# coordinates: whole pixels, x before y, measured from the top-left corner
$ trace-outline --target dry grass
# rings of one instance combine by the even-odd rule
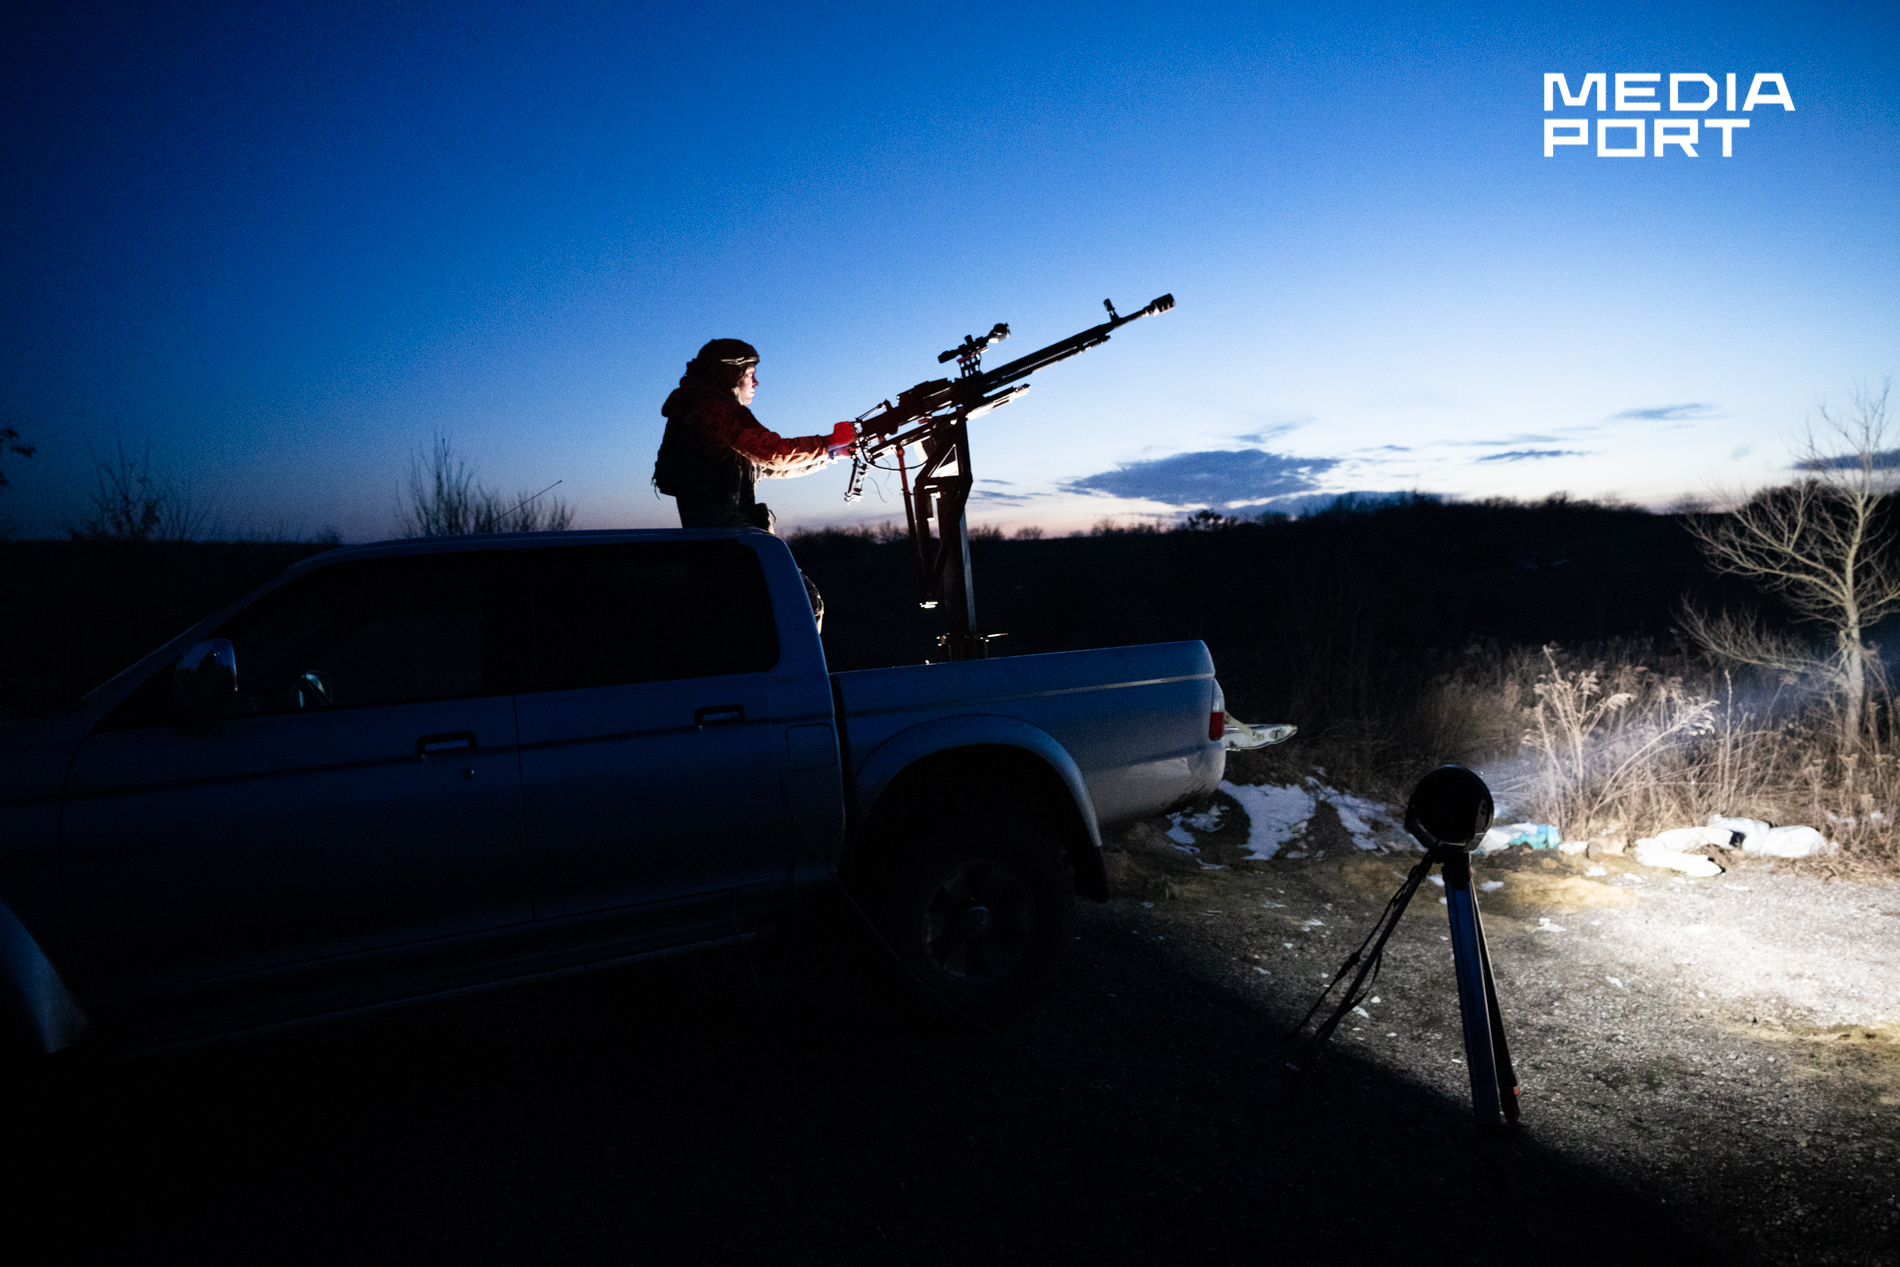
[[[1354,718],[1329,721],[1282,747],[1230,755],[1230,778],[1243,782],[1295,782],[1318,769],[1336,785],[1402,805],[1417,778],[1437,764],[1452,760],[1481,770],[1510,818],[1556,824],[1567,837],[1622,846],[1665,829],[1704,824],[1714,814],[1813,826],[1843,847],[1836,856],[1799,863],[1818,875],[1900,875],[1900,772],[1890,695],[1883,688],[1864,736],[1845,740],[1837,706],[1826,685],[1748,670],[1726,670],[1690,651],[1666,651],[1646,642],[1619,642],[1574,651],[1473,646],[1407,691],[1393,691]]]
[[[1688,654],[1660,654],[1644,644],[1617,644],[1595,653],[1567,653],[1552,645],[1533,655],[1522,651],[1475,653],[1420,693],[1409,735],[1425,751],[1482,766],[1514,817],[1558,824],[1567,836],[1622,844],[1669,828],[1706,823],[1713,814],[1815,826],[1843,848],[1819,870],[1859,874],[1899,872],[1900,765],[1894,757],[1889,708],[1875,709],[1877,723],[1866,737],[1848,741],[1829,697],[1767,675],[1744,678]]]

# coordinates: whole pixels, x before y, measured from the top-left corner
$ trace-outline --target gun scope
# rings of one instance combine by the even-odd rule
[[[961,346],[941,352],[937,359],[940,364],[958,357],[966,357],[979,354],[992,344],[1008,339],[1010,332],[1008,324],[999,322],[994,325],[991,331],[980,339],[968,335]]]

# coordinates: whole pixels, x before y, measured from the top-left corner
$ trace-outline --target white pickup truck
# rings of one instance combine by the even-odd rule
[[[1216,788],[1223,772],[1223,701],[1206,647],[1189,642],[829,674],[798,570],[782,541],[754,530],[582,532],[383,543],[319,554],[161,648],[57,717],[0,725],[0,990],[16,1051],[53,1053],[95,1029],[140,1046],[270,1026],[746,939],[807,887],[842,883],[914,980],[969,1016],[1005,1020],[1035,1001],[1056,973],[1076,896],[1107,897],[1100,825],[1164,810]]]

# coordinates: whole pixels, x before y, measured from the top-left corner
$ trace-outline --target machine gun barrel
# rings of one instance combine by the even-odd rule
[[[847,490],[846,501],[854,501],[861,493],[862,465],[881,455],[923,439],[918,427],[950,412],[961,412],[967,419],[988,412],[1027,390],[1026,386],[997,397],[999,389],[1107,341],[1113,330],[1142,317],[1170,311],[1176,301],[1167,293],[1136,312],[1120,316],[1106,300],[1110,320],[991,370],[965,374],[957,379],[928,380],[900,393],[895,405],[887,400],[858,417],[861,439],[858,447],[859,463]],[[964,348],[941,353],[939,360],[948,360],[972,349],[971,364],[984,347],[1008,336],[1008,326],[1000,324],[982,340],[966,340]]]
[[[983,397],[1000,387],[1106,342],[1113,330],[1142,317],[1169,311],[1175,302],[1170,293],[1156,299],[1144,308],[1125,316],[1117,315],[1109,304],[1110,320],[992,370],[974,376],[974,381],[981,384],[976,394]]]

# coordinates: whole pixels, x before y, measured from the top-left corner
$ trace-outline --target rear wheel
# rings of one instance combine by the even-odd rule
[[[899,986],[933,1011],[991,1025],[1013,1020],[1045,997],[1055,978],[1073,918],[1073,874],[1064,852],[1038,829],[1013,816],[996,815],[964,819],[904,833],[892,840],[871,895],[871,916],[898,969]]]

